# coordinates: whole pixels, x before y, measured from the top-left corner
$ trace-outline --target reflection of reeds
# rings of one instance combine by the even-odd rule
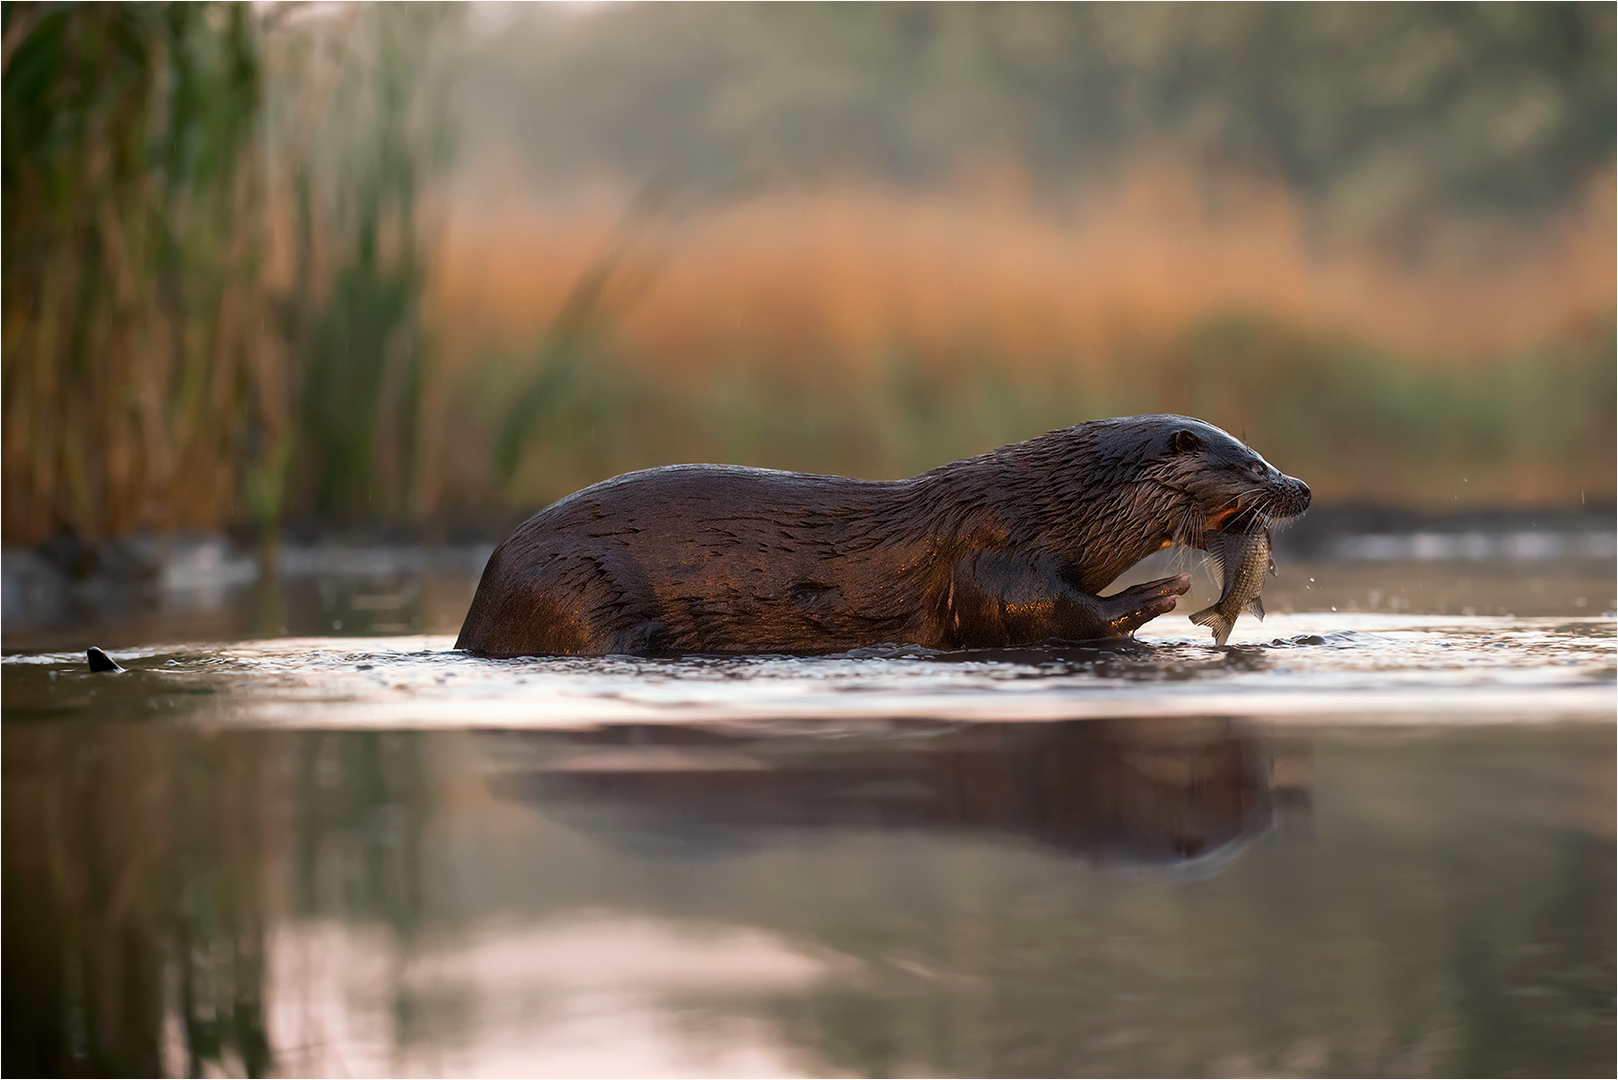
[[[7,1075],[266,1075],[279,1057],[308,1049],[285,1045],[292,1010],[313,1004],[298,971],[273,970],[272,942],[299,917],[379,926],[407,944],[420,929],[425,907],[420,838],[433,805],[421,739],[401,734],[322,734],[288,737],[262,732],[204,732],[169,722],[81,724],[59,718],[7,727],[3,818],[4,1018],[3,1066]],[[138,685],[101,689],[100,708],[117,710],[150,693]],[[8,704],[39,705],[38,685],[7,681]]]
[[[264,889],[266,750],[263,738],[206,741],[164,729],[135,726],[89,733],[73,725],[50,724],[7,730],[4,821],[5,1069],[11,1075],[161,1075],[176,1071],[198,1076],[204,1068],[264,1075],[270,1056],[265,1020]]]
[[[548,326],[612,225],[611,211],[558,201],[553,207],[518,203],[456,218],[433,270],[427,316],[444,361],[428,414],[428,501],[442,506],[507,498],[531,505],[623,468],[702,457],[891,477],[1105,412],[1174,410],[1198,413],[1246,435],[1282,465],[1306,474],[1329,497],[1549,502],[1612,489],[1610,314],[1615,283],[1611,177],[1600,178],[1586,204],[1538,227],[1437,223],[1399,254],[1334,235],[1281,189],[1156,161],[1062,206],[1021,194],[1015,183],[946,194],[849,185],[772,195],[666,227],[641,243],[661,272],[639,296],[603,304],[588,356],[578,357],[514,485],[501,492],[474,431],[506,416],[503,400],[531,369]]]

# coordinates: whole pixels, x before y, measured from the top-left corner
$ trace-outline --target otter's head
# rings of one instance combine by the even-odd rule
[[[1161,416],[1149,418],[1149,445],[1139,476],[1169,496],[1171,505],[1168,516],[1170,542],[1203,549],[1207,534],[1224,530],[1246,531],[1269,527],[1303,513],[1310,504],[1310,491],[1306,483],[1280,472],[1246,444],[1211,424],[1184,416]]]

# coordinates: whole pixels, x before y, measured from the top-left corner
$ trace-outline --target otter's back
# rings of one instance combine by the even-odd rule
[[[811,650],[828,636],[891,641],[899,627],[890,625],[918,585],[891,574],[893,546],[908,541],[894,534],[884,510],[908,482],[889,483],[727,466],[673,466],[631,473],[588,487],[553,504],[519,526],[491,556],[456,646],[483,655]],[[887,557],[870,557],[880,547]]]

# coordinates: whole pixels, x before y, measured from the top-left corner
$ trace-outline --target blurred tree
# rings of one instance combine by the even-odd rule
[[[1008,4],[609,5],[596,9],[510,11],[469,44],[461,88],[470,138],[492,133],[523,147],[534,163],[556,173],[608,164],[641,176],[672,165],[699,181],[759,168],[799,175],[826,168],[857,169],[922,180],[984,156],[1013,156],[1050,181],[1108,165],[1144,144],[1167,142],[1282,178],[1369,225],[1411,220],[1428,209],[1521,213],[1550,208],[1613,157],[1614,4]]]

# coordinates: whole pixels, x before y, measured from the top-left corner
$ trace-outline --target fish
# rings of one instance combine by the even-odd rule
[[[1211,534],[1206,541],[1206,551],[1223,576],[1222,595],[1217,603],[1190,616],[1195,625],[1212,627],[1216,646],[1225,646],[1238,615],[1245,609],[1261,621],[1265,614],[1260,596],[1265,569],[1273,576],[1276,571],[1271,555],[1271,537],[1267,528],[1248,532],[1221,531]]]

